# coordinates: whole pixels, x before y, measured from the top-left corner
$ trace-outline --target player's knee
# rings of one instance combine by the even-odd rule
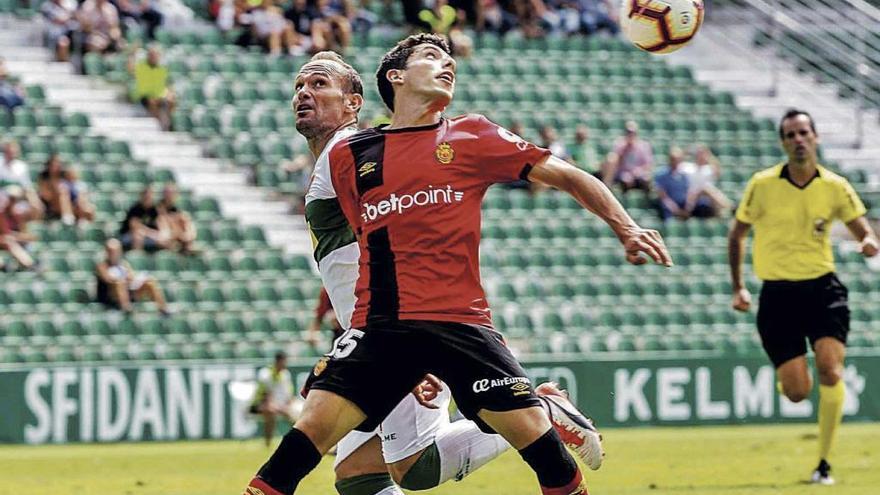
[[[818,367],[818,373],[820,384],[827,386],[834,386],[842,379],[842,371],[840,366],[835,363],[833,364],[824,366],[820,363]]]

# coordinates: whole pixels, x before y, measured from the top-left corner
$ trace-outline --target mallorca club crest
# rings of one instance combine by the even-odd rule
[[[455,152],[450,143],[448,142],[441,142],[437,147],[435,151],[435,156],[438,161],[442,164],[448,164],[452,162],[455,156]]]
[[[313,373],[315,377],[320,376],[327,367],[329,359],[325,356],[320,359],[316,364],[313,369]]]

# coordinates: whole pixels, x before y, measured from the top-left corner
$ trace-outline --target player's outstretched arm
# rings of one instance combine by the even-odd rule
[[[751,296],[748,290],[743,283],[742,272],[743,246],[745,238],[751,226],[747,223],[734,219],[728,235],[728,254],[733,292],[733,308],[739,311],[748,311],[751,303]]]
[[[860,252],[866,257],[872,257],[878,254],[878,250],[880,250],[880,243],[870,224],[868,222],[865,216],[861,216],[845,224],[856,240],[860,241]]]
[[[644,253],[658,264],[672,267],[672,259],[659,233],[655,230],[643,229],[637,225],[603,182],[591,175],[558,158],[551,155],[536,164],[529,173],[528,179],[533,182],[538,182],[563,191],[571,195],[585,208],[605,221],[618,237],[626,252],[627,261],[633,264],[642,264],[648,261],[639,254]]]

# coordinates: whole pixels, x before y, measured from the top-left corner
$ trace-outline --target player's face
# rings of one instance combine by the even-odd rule
[[[448,106],[454,96],[456,63],[454,59],[435,45],[429,44],[423,44],[416,47],[407,62],[404,79],[404,86],[413,93],[429,97],[437,106],[444,107]]]
[[[818,137],[811,127],[810,119],[805,115],[797,115],[793,117],[785,120],[782,124],[782,143],[790,161],[801,162],[808,160],[815,160],[817,155],[817,146],[819,141]]]
[[[317,61],[309,63],[302,67],[294,82],[294,96],[291,103],[295,116],[295,124],[298,131],[308,139],[337,128],[342,125],[350,118],[345,115],[345,92],[343,88],[341,68],[331,61]]]

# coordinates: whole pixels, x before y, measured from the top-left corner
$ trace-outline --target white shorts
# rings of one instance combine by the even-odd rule
[[[429,409],[419,404],[410,393],[392,411],[376,431],[370,432],[352,431],[338,443],[334,469],[356,450],[376,435],[381,435],[383,455],[386,464],[392,464],[422,451],[433,443],[437,432],[442,427],[450,423],[448,408],[452,397],[445,384],[443,390],[433,402],[439,409]]]

